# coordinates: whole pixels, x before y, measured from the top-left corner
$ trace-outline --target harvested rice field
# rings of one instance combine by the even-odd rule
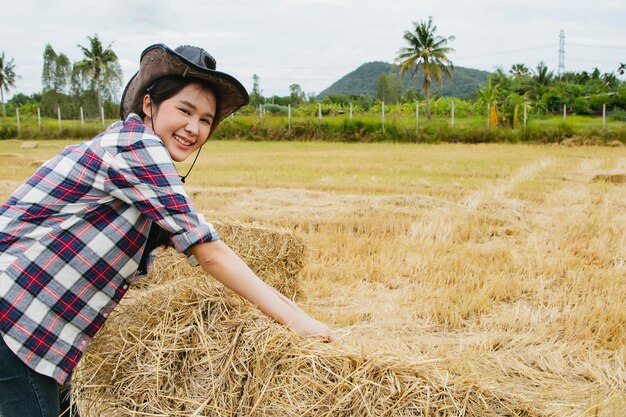
[[[435,145],[226,142],[209,142],[185,185],[196,206],[253,269],[315,317],[332,325],[341,340],[336,346],[301,338],[273,323],[170,251],[161,251],[154,272],[136,284],[91,345],[73,379],[83,415],[128,416],[626,416],[626,174],[626,148],[507,145]],[[4,199],[44,160],[68,143],[47,141],[37,148],[21,149],[18,141],[0,141],[0,193]]]

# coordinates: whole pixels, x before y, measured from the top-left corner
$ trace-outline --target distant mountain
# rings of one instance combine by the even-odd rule
[[[379,78],[381,74],[395,73],[399,74],[398,68],[386,62],[377,61],[363,64],[355,70],[346,75],[318,94],[316,98],[323,98],[330,94],[342,94],[351,95],[368,94],[374,97],[376,96]],[[486,82],[489,72],[485,71],[455,66],[452,79],[444,79],[442,90],[435,82],[431,87],[431,93],[441,91],[442,96],[465,97],[473,93],[478,89],[480,84]],[[415,78],[410,78],[410,73],[406,73],[403,78],[403,89],[405,90],[414,85],[419,93],[423,79],[423,72],[419,71]]]

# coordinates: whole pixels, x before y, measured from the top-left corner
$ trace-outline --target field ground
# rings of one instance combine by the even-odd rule
[[[253,142],[219,141],[208,143],[187,182],[187,190],[207,219],[234,219],[293,229],[311,248],[303,276],[301,306],[336,329],[344,343],[363,345],[364,350],[386,351],[406,359],[440,359],[444,369],[491,388],[521,395],[553,416],[626,416],[626,183],[626,148],[507,145],[429,145]],[[0,195],[4,200],[39,164],[70,142],[44,141],[35,149],[21,149],[19,140],[0,142]]]

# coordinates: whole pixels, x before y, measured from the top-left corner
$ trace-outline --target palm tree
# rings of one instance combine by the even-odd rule
[[[429,102],[429,90],[433,79],[441,86],[443,83],[443,75],[451,78],[453,69],[453,64],[446,55],[454,52],[454,48],[446,47],[447,43],[454,40],[455,36],[443,37],[435,34],[437,28],[432,21],[432,16],[426,21],[413,22],[414,27],[414,31],[405,31],[404,38],[408,43],[409,47],[403,47],[398,51],[398,55],[395,62],[399,64],[401,74],[404,75],[408,70],[412,70],[411,77],[414,77],[418,73],[418,69],[422,66],[424,74],[424,79],[422,85],[422,89],[425,96],[427,117],[430,121],[431,117]]]
[[[547,67],[544,62],[540,62],[537,66],[536,71],[533,77],[535,83],[544,87],[548,86],[554,78],[553,71],[549,71]]]
[[[102,108],[102,95],[103,79],[107,78],[107,75],[113,75],[114,77],[121,78],[120,74],[114,74],[117,70],[117,65],[118,58],[111,48],[112,42],[104,49],[101,42],[97,34],[92,37],[87,36],[90,43],[89,49],[80,45],[76,45],[83,50],[84,59],[76,63],[76,67],[79,71],[88,73],[93,76],[93,82],[95,83],[98,101],[98,109]]]
[[[500,84],[496,83],[492,78],[488,78],[487,83],[481,85],[477,92],[477,100],[479,104],[494,106],[498,104],[501,99],[503,95],[503,91]]]
[[[489,79],[491,79],[495,84],[499,85],[501,89],[510,90],[512,86],[512,80],[506,72],[499,66],[493,73],[489,75]]]
[[[12,59],[6,60],[4,52],[0,56],[0,97],[2,105],[3,117],[6,118],[6,109],[3,92],[7,91],[11,88],[15,87],[15,82],[16,78],[14,60]]]
[[[525,76],[530,76],[530,70],[524,64],[520,63],[516,64],[513,64],[509,72],[512,75],[516,78],[527,77]]]

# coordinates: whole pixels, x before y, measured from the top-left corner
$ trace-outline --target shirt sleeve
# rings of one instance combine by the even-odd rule
[[[189,249],[196,244],[218,240],[219,236],[212,224],[206,222],[202,214],[198,213],[187,195],[167,149],[157,137],[144,134],[142,138],[119,150],[112,160],[104,186],[105,192],[133,206],[164,229],[172,233],[172,243],[177,251],[189,254]]]

